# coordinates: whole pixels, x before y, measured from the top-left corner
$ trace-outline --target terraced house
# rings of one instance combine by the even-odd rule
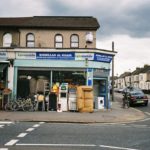
[[[98,49],[96,47],[96,33],[100,26],[96,18],[90,16],[85,17],[79,16],[37,16],[33,17],[7,18],[0,18],[0,70],[1,92],[2,94],[4,89],[10,89],[12,97],[26,97],[42,91],[45,95],[53,86],[56,82],[58,86],[65,83],[70,86],[86,85],[94,87],[94,94],[96,100],[100,95],[104,100],[104,104],[105,108],[109,108],[109,88],[108,90],[109,75],[111,67],[110,62],[111,64],[112,57],[117,53],[110,50]],[[42,80],[45,82],[38,82]]]
[[[131,86],[142,89],[144,92],[149,93],[150,93],[150,65],[143,65],[145,66],[141,68],[137,67],[136,70],[135,70],[132,72],[126,72],[121,75],[120,76],[116,78],[115,83],[115,87],[120,88],[118,89],[122,89],[126,87],[127,86]]]

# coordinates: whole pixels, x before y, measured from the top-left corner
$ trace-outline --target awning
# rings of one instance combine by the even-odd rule
[[[0,64],[0,74],[4,72],[2,71],[9,65],[7,64]]]

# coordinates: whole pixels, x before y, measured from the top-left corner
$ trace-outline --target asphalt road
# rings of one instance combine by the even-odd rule
[[[56,123],[34,122],[0,122],[0,150],[27,150],[25,149],[32,150],[113,150],[111,149],[118,150],[150,150],[150,114],[149,116],[150,109],[150,105],[147,107],[140,106],[134,108],[144,112],[147,116],[147,118],[143,120],[137,122],[133,122],[128,124],[82,124],[60,123],[62,124]],[[115,100],[120,101],[122,96],[121,94],[115,94]]]
[[[72,124],[68,123],[64,124],[55,123],[31,122],[20,122],[10,123],[4,124],[4,122],[0,122],[1,127],[0,130],[0,150],[27,150],[25,149],[32,150],[89,150],[109,150],[113,149],[118,150],[116,149],[123,150],[149,150],[150,144],[150,125],[146,125],[142,124],[137,125],[136,123],[128,124]]]

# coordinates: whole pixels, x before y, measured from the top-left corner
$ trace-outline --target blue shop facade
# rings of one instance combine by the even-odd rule
[[[93,87],[94,95],[94,105],[95,109],[98,108],[97,99],[99,97],[103,99],[104,103],[104,108],[106,109],[110,108],[109,83],[111,64],[112,58],[113,60],[114,53],[110,51],[92,50],[84,50],[76,51],[72,50],[66,51],[68,50],[50,51],[46,50],[44,51],[38,50],[34,51],[30,50],[23,51],[18,48],[15,53],[15,58],[13,61],[14,74],[13,77],[13,86],[12,93],[13,97],[25,97],[32,94],[36,94],[37,90],[41,88],[36,86],[36,90],[33,84],[29,83],[32,78],[37,80],[42,79],[46,80],[48,84],[46,86],[49,88],[46,90],[50,91],[55,82],[59,85],[66,82],[70,86],[88,85]],[[22,83],[20,82],[23,78],[27,78],[27,82]],[[45,92],[46,87],[43,87],[43,92]]]

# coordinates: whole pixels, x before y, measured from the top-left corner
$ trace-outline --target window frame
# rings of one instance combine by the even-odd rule
[[[73,48],[79,48],[79,35],[77,34],[72,34],[70,37],[70,47]],[[77,41],[73,41],[72,37],[73,39],[73,36],[76,36],[77,37]],[[77,44],[77,46],[72,46],[72,44],[76,44],[75,45]]]
[[[57,48],[63,48],[63,38],[62,34],[56,34],[54,40],[54,47]],[[61,37],[61,41],[57,40],[58,35],[59,36]],[[57,46],[57,44],[61,44],[61,46]]]
[[[11,47],[12,41],[12,34],[9,32],[5,33],[4,32],[3,39],[3,47]],[[6,42],[6,41],[10,41],[11,42]],[[11,39],[8,39],[9,38]]]
[[[26,47],[35,47],[35,35],[32,33],[28,33],[26,36]],[[28,39],[31,34],[33,38],[34,39]],[[32,46],[28,45],[30,43]],[[32,43],[33,44],[31,44],[31,43]]]

